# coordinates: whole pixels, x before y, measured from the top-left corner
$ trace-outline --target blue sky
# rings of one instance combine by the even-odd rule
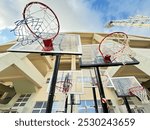
[[[141,35],[145,36],[149,36],[150,32],[150,28],[144,28],[124,27],[114,27],[110,29],[108,29],[104,28],[104,26],[108,21],[112,20],[116,20],[128,18],[130,16],[134,16],[138,14],[143,15],[150,16],[150,11],[149,7],[150,3],[150,0],[37,0],[46,4],[52,8],[57,15],[59,19],[61,28],[61,32],[66,32],[70,31],[71,32],[75,31],[82,32],[104,32],[123,31],[129,34]],[[18,19],[22,19],[22,12],[26,4],[33,0],[1,0],[0,5],[1,10],[0,13],[1,17],[0,18],[0,44],[3,43],[16,39],[15,35],[9,31],[15,27],[15,26],[14,22],[18,20]]]

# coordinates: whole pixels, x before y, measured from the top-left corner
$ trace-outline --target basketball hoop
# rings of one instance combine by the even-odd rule
[[[70,82],[65,83],[64,81],[58,81],[56,84],[56,89],[60,92],[66,94],[68,93],[72,86],[72,83]]]
[[[61,92],[65,94],[67,94],[72,87],[71,79],[68,77],[70,76],[68,72],[65,77],[64,81],[62,80],[63,81],[58,81],[56,84],[56,88],[57,88],[59,92]]]
[[[149,103],[149,102],[146,91],[144,88],[145,87],[139,86],[135,87],[129,88],[129,93],[134,95],[138,97],[139,97],[143,104],[145,104]]]
[[[56,15],[52,9],[46,5],[40,2],[29,2],[25,7],[23,13],[23,20],[18,21],[16,22],[16,26],[13,30],[18,38],[19,41],[21,42],[25,40],[27,41],[22,45],[31,44],[35,41],[37,41],[42,47],[44,52],[45,51],[50,51],[54,49],[53,46],[53,41],[59,33],[60,28],[59,21]],[[36,40],[33,40],[34,39]]]
[[[105,63],[111,63],[115,61],[119,61],[123,63],[124,64],[125,64],[126,58],[129,57],[134,57],[134,55],[128,44],[128,38],[127,34],[126,34],[123,32],[114,32],[112,33],[111,33],[107,35],[100,41],[99,46],[99,51],[101,54]]]

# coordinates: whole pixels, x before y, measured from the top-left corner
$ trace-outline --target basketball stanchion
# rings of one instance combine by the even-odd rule
[[[48,99],[46,111],[47,113],[51,113],[52,111],[53,101],[57,79],[57,78],[59,67],[61,56],[62,55],[66,54],[67,55],[82,55],[82,49],[81,45],[80,36],[76,34],[60,34],[60,26],[59,21],[57,16],[51,8],[45,4],[41,2],[29,2],[25,7],[23,11],[23,19],[15,22],[16,26],[12,31],[13,31],[17,38],[16,43],[16,44],[9,48],[7,52],[11,52],[26,53],[32,53],[41,54],[41,56],[51,55],[56,57],[55,62],[54,69],[51,80],[50,88],[48,96]],[[68,90],[64,90],[64,92],[66,91]]]
[[[128,76],[124,77],[112,77],[111,80],[114,86],[116,94],[117,94],[117,96],[122,98],[123,99],[127,109],[127,111],[131,113],[131,110],[128,102],[127,97],[138,97],[141,101],[144,105],[145,104],[149,103],[146,91],[144,88],[145,87],[142,87],[138,80],[133,76]]]
[[[127,34],[126,34],[123,32],[115,32],[111,33],[107,35],[100,41],[99,46],[99,51],[101,54],[105,63],[111,63],[115,61],[120,61],[124,64],[125,64],[126,58],[129,57],[134,57],[135,55],[135,54],[130,48],[128,42],[129,42]]]
[[[106,99],[103,87],[106,86],[107,86],[107,77],[106,77],[102,74],[101,74],[99,69],[101,69],[103,67],[119,66],[128,65],[135,65],[140,63],[134,58],[135,54],[131,49],[129,46],[129,40],[127,34],[126,34],[122,32],[114,32],[109,34],[107,34],[100,42],[99,40],[99,44],[84,45],[82,46],[83,50],[83,53],[81,58],[80,59],[80,67],[83,68],[89,68],[93,67],[95,71],[95,76],[97,80],[97,85],[100,96],[100,99]],[[103,103],[101,100],[102,108],[103,106],[103,111],[104,113],[108,113],[108,110],[107,103]],[[101,68],[99,68],[100,66]],[[102,83],[103,82],[105,83]]]

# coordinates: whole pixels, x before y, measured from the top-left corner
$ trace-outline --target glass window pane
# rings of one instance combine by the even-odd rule
[[[86,110],[87,109],[82,108],[77,110],[79,111],[77,112],[82,113],[87,113]]]
[[[43,104],[43,102],[36,102],[35,106],[33,107],[36,108],[41,108]]]
[[[46,108],[47,106],[47,102],[44,102],[43,108]]]
[[[17,111],[10,111],[10,113],[17,113]]]
[[[18,106],[25,106],[26,103],[22,103]]]
[[[5,111],[2,113],[11,113],[9,111]]]
[[[25,94],[23,94],[19,97],[25,97]]]
[[[42,109],[41,112],[42,113],[46,113],[46,109]]]
[[[40,113],[40,110],[33,110],[32,113]]]
[[[26,97],[30,97],[32,95],[30,94],[26,94]]]
[[[15,103],[13,107],[15,107],[19,106],[20,103]]]
[[[95,113],[95,109],[93,108],[87,108],[87,113]]]
[[[21,102],[22,100],[23,99],[19,99],[15,102]]]
[[[86,102],[86,106],[94,106],[94,104],[93,100],[87,100]]]
[[[80,106],[86,106],[85,101],[86,100],[81,100],[81,102]]]
[[[27,102],[29,98],[25,98],[24,97],[23,102]]]

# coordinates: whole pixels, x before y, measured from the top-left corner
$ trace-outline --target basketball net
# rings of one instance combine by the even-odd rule
[[[14,32],[14,33],[17,37],[17,42],[18,42],[23,46],[27,45],[28,43],[29,45],[36,41],[38,41],[39,38],[35,37],[29,30],[25,24],[25,20],[19,20],[15,22],[16,26],[13,30],[10,30]]]
[[[139,97],[143,104],[145,104],[149,103],[149,102],[146,91],[144,88],[145,87],[139,86],[135,87],[129,88],[129,92],[134,95],[138,97]]]
[[[60,28],[59,21],[56,15],[52,9],[43,3],[39,2],[29,2],[25,7],[23,11],[23,20],[19,20],[15,22],[16,26],[12,31],[14,31],[14,32],[17,37],[17,41],[21,44],[19,45],[25,46],[25,45],[34,43],[36,40],[36,43],[40,44],[42,48],[42,51],[50,51],[54,50],[53,45],[53,41],[59,33]]]
[[[133,57],[135,56],[135,52],[134,54],[133,52],[130,48],[128,42],[129,42],[128,37],[125,33],[121,32],[114,32],[110,34],[109,34],[100,42],[99,46],[99,50],[103,58],[105,63],[120,62],[122,62],[124,65],[128,59],[130,58],[128,57]]]
[[[64,112],[65,105],[67,97],[68,97],[68,93],[69,93],[72,87],[72,85],[71,80],[69,76],[70,76],[68,72],[65,77],[65,79],[61,79],[61,81],[58,81],[56,84],[56,88],[60,93],[62,96],[60,101],[59,102],[59,106],[57,112]]]

